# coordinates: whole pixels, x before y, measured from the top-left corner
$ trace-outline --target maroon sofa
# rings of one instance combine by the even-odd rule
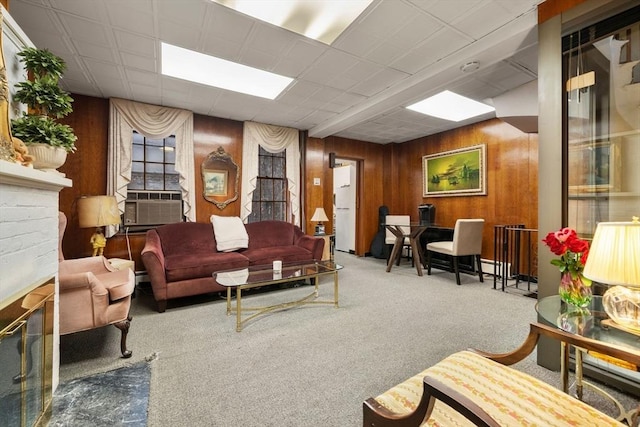
[[[243,268],[253,265],[269,265],[275,260],[286,262],[313,260],[321,260],[324,247],[324,239],[304,234],[298,226],[282,221],[263,221],[244,225],[249,237],[248,248],[230,252],[217,252],[215,237],[211,223],[184,222],[160,226],[147,232],[145,245],[142,251],[142,259],[150,280],[158,312],[165,312],[167,300],[177,298],[214,292],[227,291],[225,287],[218,285],[212,277],[212,273],[218,271]]]

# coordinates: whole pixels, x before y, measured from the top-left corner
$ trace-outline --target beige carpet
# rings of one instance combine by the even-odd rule
[[[456,351],[472,348],[495,352],[509,351],[519,346],[527,334],[529,322],[536,321],[535,300],[516,293],[504,293],[492,289],[492,279],[481,284],[475,276],[462,275],[462,286],[456,286],[453,274],[436,270],[432,276],[419,277],[407,262],[386,274],[384,260],[337,253],[337,261],[346,267],[340,271],[340,309],[329,306],[304,306],[262,316],[249,323],[241,333],[235,332],[235,316],[227,317],[225,301],[213,295],[169,303],[166,313],[157,313],[149,292],[140,292],[134,301],[129,343],[134,355],[130,360],[119,359],[119,331],[114,327],[63,337],[61,349],[61,381],[153,358],[148,426],[357,426],[362,424],[362,400],[380,393]],[[554,385],[559,385],[559,374],[537,366],[534,355],[514,366]],[[308,286],[252,295],[253,302],[275,303],[310,291]],[[606,411],[615,412],[613,405],[588,391],[586,399]],[[332,280],[321,279],[322,296],[331,294]],[[629,406],[637,399],[612,391]]]

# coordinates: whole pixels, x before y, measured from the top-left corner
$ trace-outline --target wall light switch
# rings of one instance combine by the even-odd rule
[[[318,179],[317,177],[313,179],[313,185],[315,186],[319,186],[321,185],[321,181],[319,177]]]

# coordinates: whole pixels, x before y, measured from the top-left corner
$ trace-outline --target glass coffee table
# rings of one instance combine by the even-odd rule
[[[280,271],[275,271],[272,265],[251,266],[243,269],[227,270],[213,273],[213,278],[219,284],[227,288],[227,316],[236,313],[236,329],[239,333],[246,323],[259,315],[304,304],[331,304],[338,308],[338,271],[340,267],[331,261],[308,261],[295,263],[284,263]],[[307,279],[312,280],[314,289],[310,294],[296,300],[284,302],[268,306],[255,306],[247,307],[242,305],[242,291],[250,289],[300,281]],[[334,280],[333,299],[319,299],[319,278],[328,275],[333,275]],[[234,309],[232,306],[232,292],[235,288],[236,294],[236,304]],[[253,312],[249,316],[242,317],[243,312]]]

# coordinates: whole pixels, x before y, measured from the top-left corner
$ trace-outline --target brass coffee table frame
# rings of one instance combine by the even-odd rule
[[[339,308],[338,297],[339,293],[338,270],[334,262],[328,261],[319,262],[292,263],[283,265],[280,274],[273,270],[272,265],[254,266],[245,269],[227,270],[214,273],[214,279],[221,285],[227,287],[227,294],[226,303],[228,316],[236,312],[236,331],[241,332],[245,324],[259,315],[296,306],[307,304],[331,304]],[[250,289],[297,281],[305,279],[313,279],[315,289],[310,294],[296,300],[267,306],[253,306],[249,307],[243,306],[242,291]],[[328,275],[334,275],[333,299],[319,299],[319,278]],[[236,289],[236,306],[232,307],[232,289]],[[242,312],[255,312],[249,316],[242,317]]]

